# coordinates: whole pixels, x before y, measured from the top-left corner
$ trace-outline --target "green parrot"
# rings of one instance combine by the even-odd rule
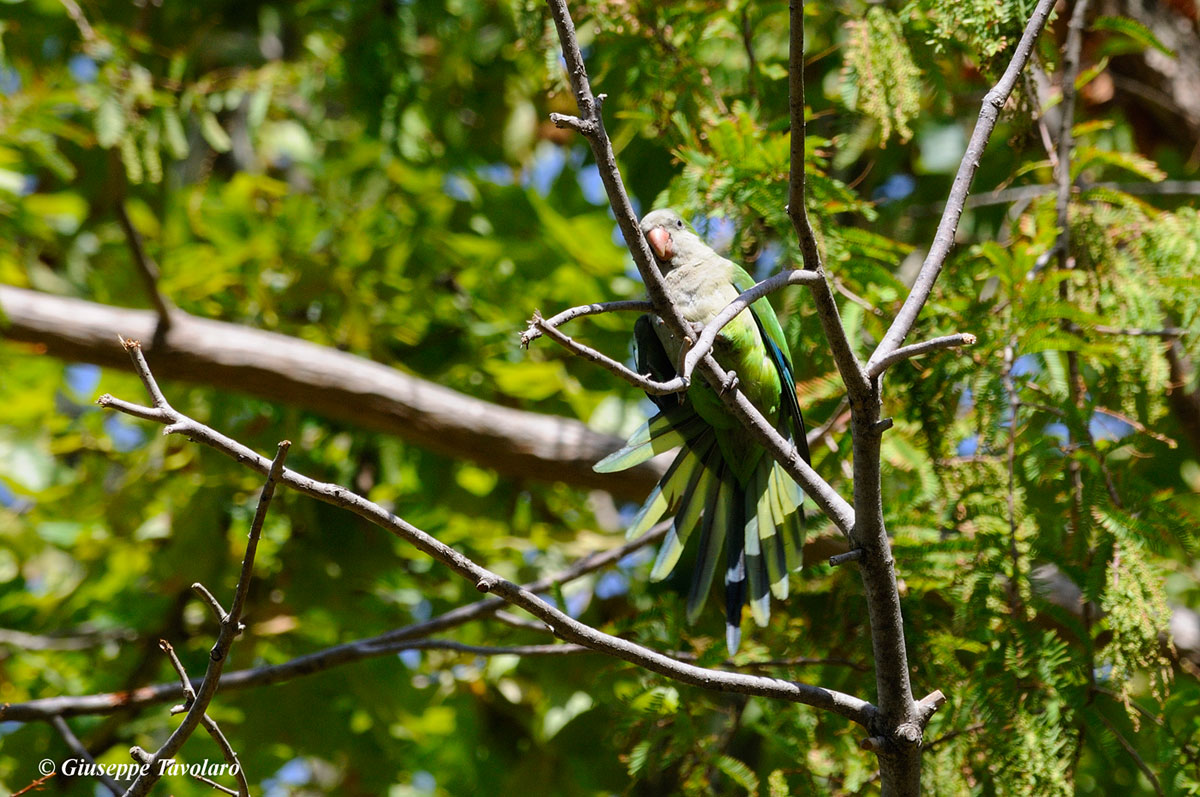
[[[687,602],[687,620],[694,623],[708,594],[724,547],[726,640],[731,656],[740,647],[742,610],[748,602],[754,622],[765,627],[770,615],[770,594],[787,599],[789,571],[799,568],[804,532],[801,488],[725,407],[719,395],[702,379],[696,378],[685,393],[651,397],[659,412],[631,436],[625,446],[593,466],[598,473],[624,470],[678,446],[680,451],[627,530],[631,539],[673,512],[674,522],[658,553],[650,578],[661,581],[673,571],[688,541],[699,531],[698,547]],[[781,435],[793,442],[806,462],[810,460],[804,423],[796,396],[792,367],[782,328],[767,298],[761,298],[741,313],[719,333],[712,353],[723,368],[736,373],[739,388]],[[711,249],[675,212],[666,209],[649,212],[640,223],[672,299],[689,324],[708,325],[735,297],[755,284],[748,272]],[[676,376],[682,345],[659,317],[643,314],[634,325],[638,370],[664,382]]]

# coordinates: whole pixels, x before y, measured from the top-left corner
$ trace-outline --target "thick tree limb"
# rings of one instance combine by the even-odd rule
[[[623,440],[594,432],[579,421],[506,408],[474,398],[361,357],[283,335],[201,318],[173,309],[171,326],[158,347],[146,351],[160,376],[228,389],[298,406],[365,428],[389,433],[436,452],[491,467],[505,475],[603,489],[629,501],[644,498],[662,472],[654,463],[615,474],[596,474],[591,465],[623,444]],[[130,369],[130,360],[117,341],[118,333],[148,341],[153,339],[158,319],[153,311],[126,309],[0,285],[0,336],[31,344],[64,359]]]
[[[943,346],[974,342],[966,336],[901,347],[927,300],[951,248],[971,182],[1000,112],[1020,75],[1053,6],[1053,0],[1040,0],[1001,80],[986,96],[977,124],[961,162],[930,250],[900,311],[858,378],[837,353],[845,334],[839,321],[835,324],[822,313],[822,321],[846,384],[851,408],[855,524],[850,534],[851,549],[859,552],[858,562],[868,611],[875,664],[878,714],[870,736],[863,744],[878,755],[884,796],[920,794],[921,784],[920,745],[928,719],[946,699],[939,691],[918,702],[913,699],[894,562],[883,518],[881,482],[881,436],[891,422],[881,417],[880,376],[892,362]],[[796,205],[803,201],[803,150],[804,113],[802,69],[803,3],[791,0],[791,105],[792,155],[789,209],[809,267],[816,267],[811,227]],[[813,289],[820,311],[823,292],[836,310],[828,285]]]

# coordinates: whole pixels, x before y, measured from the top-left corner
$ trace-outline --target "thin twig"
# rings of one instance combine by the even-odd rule
[[[1090,183],[1077,180],[1081,193],[1093,189],[1105,189],[1133,195],[1156,195],[1161,196],[1184,195],[1200,195],[1200,181],[1164,180],[1157,182],[1102,182]],[[995,190],[970,197],[966,204],[966,208],[972,208],[1026,201],[1057,191],[1057,183],[1020,186]]]
[[[201,718],[201,723],[214,741],[221,750],[226,762],[230,767],[238,782],[238,789],[232,793],[239,797],[249,797],[249,784],[239,757],[215,720],[206,714]],[[226,788],[215,784],[209,784],[222,789]]]
[[[233,797],[238,797],[238,792],[220,784],[202,775],[188,772],[189,776],[195,780],[213,789],[232,796]],[[146,767],[155,766],[153,758],[151,754],[139,746],[133,746],[130,750],[130,756],[136,761]]]
[[[1004,350],[1004,363],[1002,377],[1003,386],[1009,401],[1009,432],[1006,447],[1007,490],[1006,495],[1009,527],[1008,551],[1010,562],[1010,573],[1009,594],[1010,610],[1014,617],[1022,617],[1024,613],[1024,605],[1021,596],[1021,581],[1020,552],[1018,542],[1018,524],[1016,516],[1016,468],[1015,464],[1018,417],[1021,403],[1012,372],[1016,358],[1015,353],[1017,341],[1014,333],[1010,338]]]
[[[536,310],[529,322],[531,329],[537,329],[544,335],[578,356],[602,367],[651,395],[666,395],[680,392],[687,389],[689,381],[681,376],[664,382],[660,382],[636,372],[621,363],[586,345],[576,341],[548,323]]]
[[[59,0],[72,20],[76,25],[80,32],[81,36],[86,44],[90,45],[96,42],[97,38],[96,34],[76,0]]]
[[[1138,768],[1149,780],[1156,794],[1163,797],[1164,792],[1157,776],[1133,746],[1100,711],[1095,714],[1105,726],[1115,737]]]
[[[50,724],[60,735],[74,754],[92,767],[97,779],[109,792],[118,797],[124,793],[126,787],[108,775],[101,769],[96,769],[96,763],[92,755],[73,732],[63,717],[55,716],[50,719]]]
[[[1071,185],[1070,170],[1071,155],[1074,144],[1072,132],[1076,97],[1075,82],[1079,72],[1084,26],[1089,0],[1075,0],[1069,22],[1063,56],[1063,69],[1061,77],[1062,97],[1057,147],[1058,164],[1055,173],[1058,234],[1054,245],[1060,271],[1074,268],[1070,220]],[[1073,457],[1066,463],[1072,490],[1071,526],[1076,534],[1080,531],[1082,520],[1083,492],[1082,463]],[[1068,372],[1068,388],[1072,404],[1080,410],[1083,406],[1085,393],[1078,362],[1078,353],[1072,350],[1066,353]],[[1059,298],[1065,304],[1070,304],[1070,280],[1061,279],[1058,286]],[[1074,326],[1069,320],[1063,319],[1060,326],[1066,331],[1071,332]]]
[[[164,332],[170,327],[173,305],[163,295],[159,287],[160,271],[154,259],[146,252],[142,238],[129,217],[124,198],[117,200],[115,207],[117,218],[127,238],[134,262],[143,281],[145,288],[159,318],[159,331]]]
[[[63,632],[39,635],[13,629],[0,628],[0,644],[4,644],[28,651],[77,651],[98,647],[113,641],[132,641],[137,639],[137,632],[128,629]]]
[[[192,589],[202,598],[212,611],[218,623],[223,621],[227,613],[218,600],[203,584],[196,582],[191,585]]]
[[[950,731],[935,739],[927,743],[923,747],[923,752],[929,752],[948,741],[959,736],[975,733],[985,729],[987,727],[986,723],[980,722],[961,729]]]
[[[173,648],[167,640],[159,640],[159,647],[167,655],[169,660],[180,679],[185,703],[170,710],[172,714],[182,713],[190,708],[194,702],[196,695],[185,669],[175,653]]]
[[[889,367],[895,363],[934,351],[950,348],[973,345],[977,340],[976,336],[970,333],[959,333],[952,335],[944,336],[901,347],[893,351],[870,366],[867,371],[868,376],[873,379],[878,377]]]
[[[1096,333],[1108,335],[1138,337],[1157,337],[1169,340],[1177,339],[1187,335],[1187,330],[1176,327],[1170,327],[1159,329],[1121,328],[1102,325],[1097,325],[1090,328]]]
[[[1170,448],[1175,449],[1178,445],[1177,440],[1157,432],[1147,427],[1136,419],[1114,410],[1101,406],[1095,406],[1095,411],[1116,419],[1130,426],[1136,431],[1146,435],[1165,444]]]
[[[843,281],[837,277],[833,277],[832,282],[834,289],[843,296],[872,314],[881,317],[884,315],[883,311],[862,297],[848,289]]]
[[[623,300],[603,303],[594,303],[570,308],[560,312],[548,319],[544,319],[545,323],[552,327],[558,327],[567,322],[579,317],[610,312],[629,311],[649,312],[653,310],[652,304],[645,300]],[[522,347],[527,348],[531,342],[542,335],[541,329],[531,323],[528,329],[523,332],[520,339]]]
[[[844,396],[824,423],[814,429],[809,435],[809,443],[811,444],[820,439],[833,430],[835,426],[839,426],[839,431],[844,431],[845,427],[844,425],[848,418],[849,399]]]
[[[214,782],[199,776],[194,776],[211,786],[239,797],[249,797],[249,786],[236,753],[216,722],[205,713],[200,722],[221,750],[227,763],[231,765],[234,774],[239,780],[239,790],[230,790]],[[190,709],[196,698],[196,692],[186,671],[169,642],[160,639],[159,646],[165,653],[180,679],[185,700],[183,704],[170,709],[172,714],[182,713]]]
[[[172,758],[201,722],[210,701],[216,693],[226,658],[235,638],[242,630],[241,617],[249,587],[255,555],[263,523],[276,486],[284,470],[283,464],[291,444],[286,440],[279,444],[275,459],[267,465],[267,476],[251,526],[238,583],[230,610],[222,620],[216,641],[211,650],[206,673],[182,722],[155,753],[151,755],[145,771],[125,793],[125,797],[140,797],[147,794],[161,776],[157,768],[158,762]],[[148,387],[155,383],[138,345],[127,346],[138,363],[139,374]],[[163,405],[157,408],[165,413],[175,413],[163,398]]]
[[[58,772],[53,772],[35,780],[25,787],[11,794],[10,797],[21,797],[26,794],[35,791],[40,791],[42,786],[51,779],[57,776]]]
[[[460,626],[468,622],[497,614],[507,602],[489,597],[451,610],[431,619],[390,631],[380,635],[334,646],[298,657],[280,664],[222,674],[220,690],[225,692],[275,684],[358,661],[390,655],[406,649],[406,642]],[[133,692],[107,693],[86,696],[45,698],[23,703],[0,705],[0,720],[25,721],[48,720],[54,716],[72,716],[92,714],[107,714],[130,707],[138,707],[171,700],[178,692],[177,684],[158,684],[141,688]],[[534,593],[540,593],[582,577],[618,562],[632,553],[659,542],[671,527],[670,520],[658,523],[644,535],[619,547],[585,556],[564,570],[525,584],[523,588]],[[551,631],[544,623],[530,623],[542,631]],[[195,680],[192,687],[199,687],[200,681]]]

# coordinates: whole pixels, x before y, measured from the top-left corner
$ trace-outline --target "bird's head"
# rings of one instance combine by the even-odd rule
[[[642,219],[640,226],[653,253],[664,271],[670,271],[673,267],[690,262],[702,256],[708,247],[692,229],[677,213],[669,209],[659,209],[651,212]]]

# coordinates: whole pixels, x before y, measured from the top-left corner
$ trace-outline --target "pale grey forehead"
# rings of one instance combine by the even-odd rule
[[[665,226],[674,224],[679,218],[678,214],[669,209],[662,209],[653,211],[645,216],[642,220],[640,226],[643,231],[647,231],[657,226]]]

